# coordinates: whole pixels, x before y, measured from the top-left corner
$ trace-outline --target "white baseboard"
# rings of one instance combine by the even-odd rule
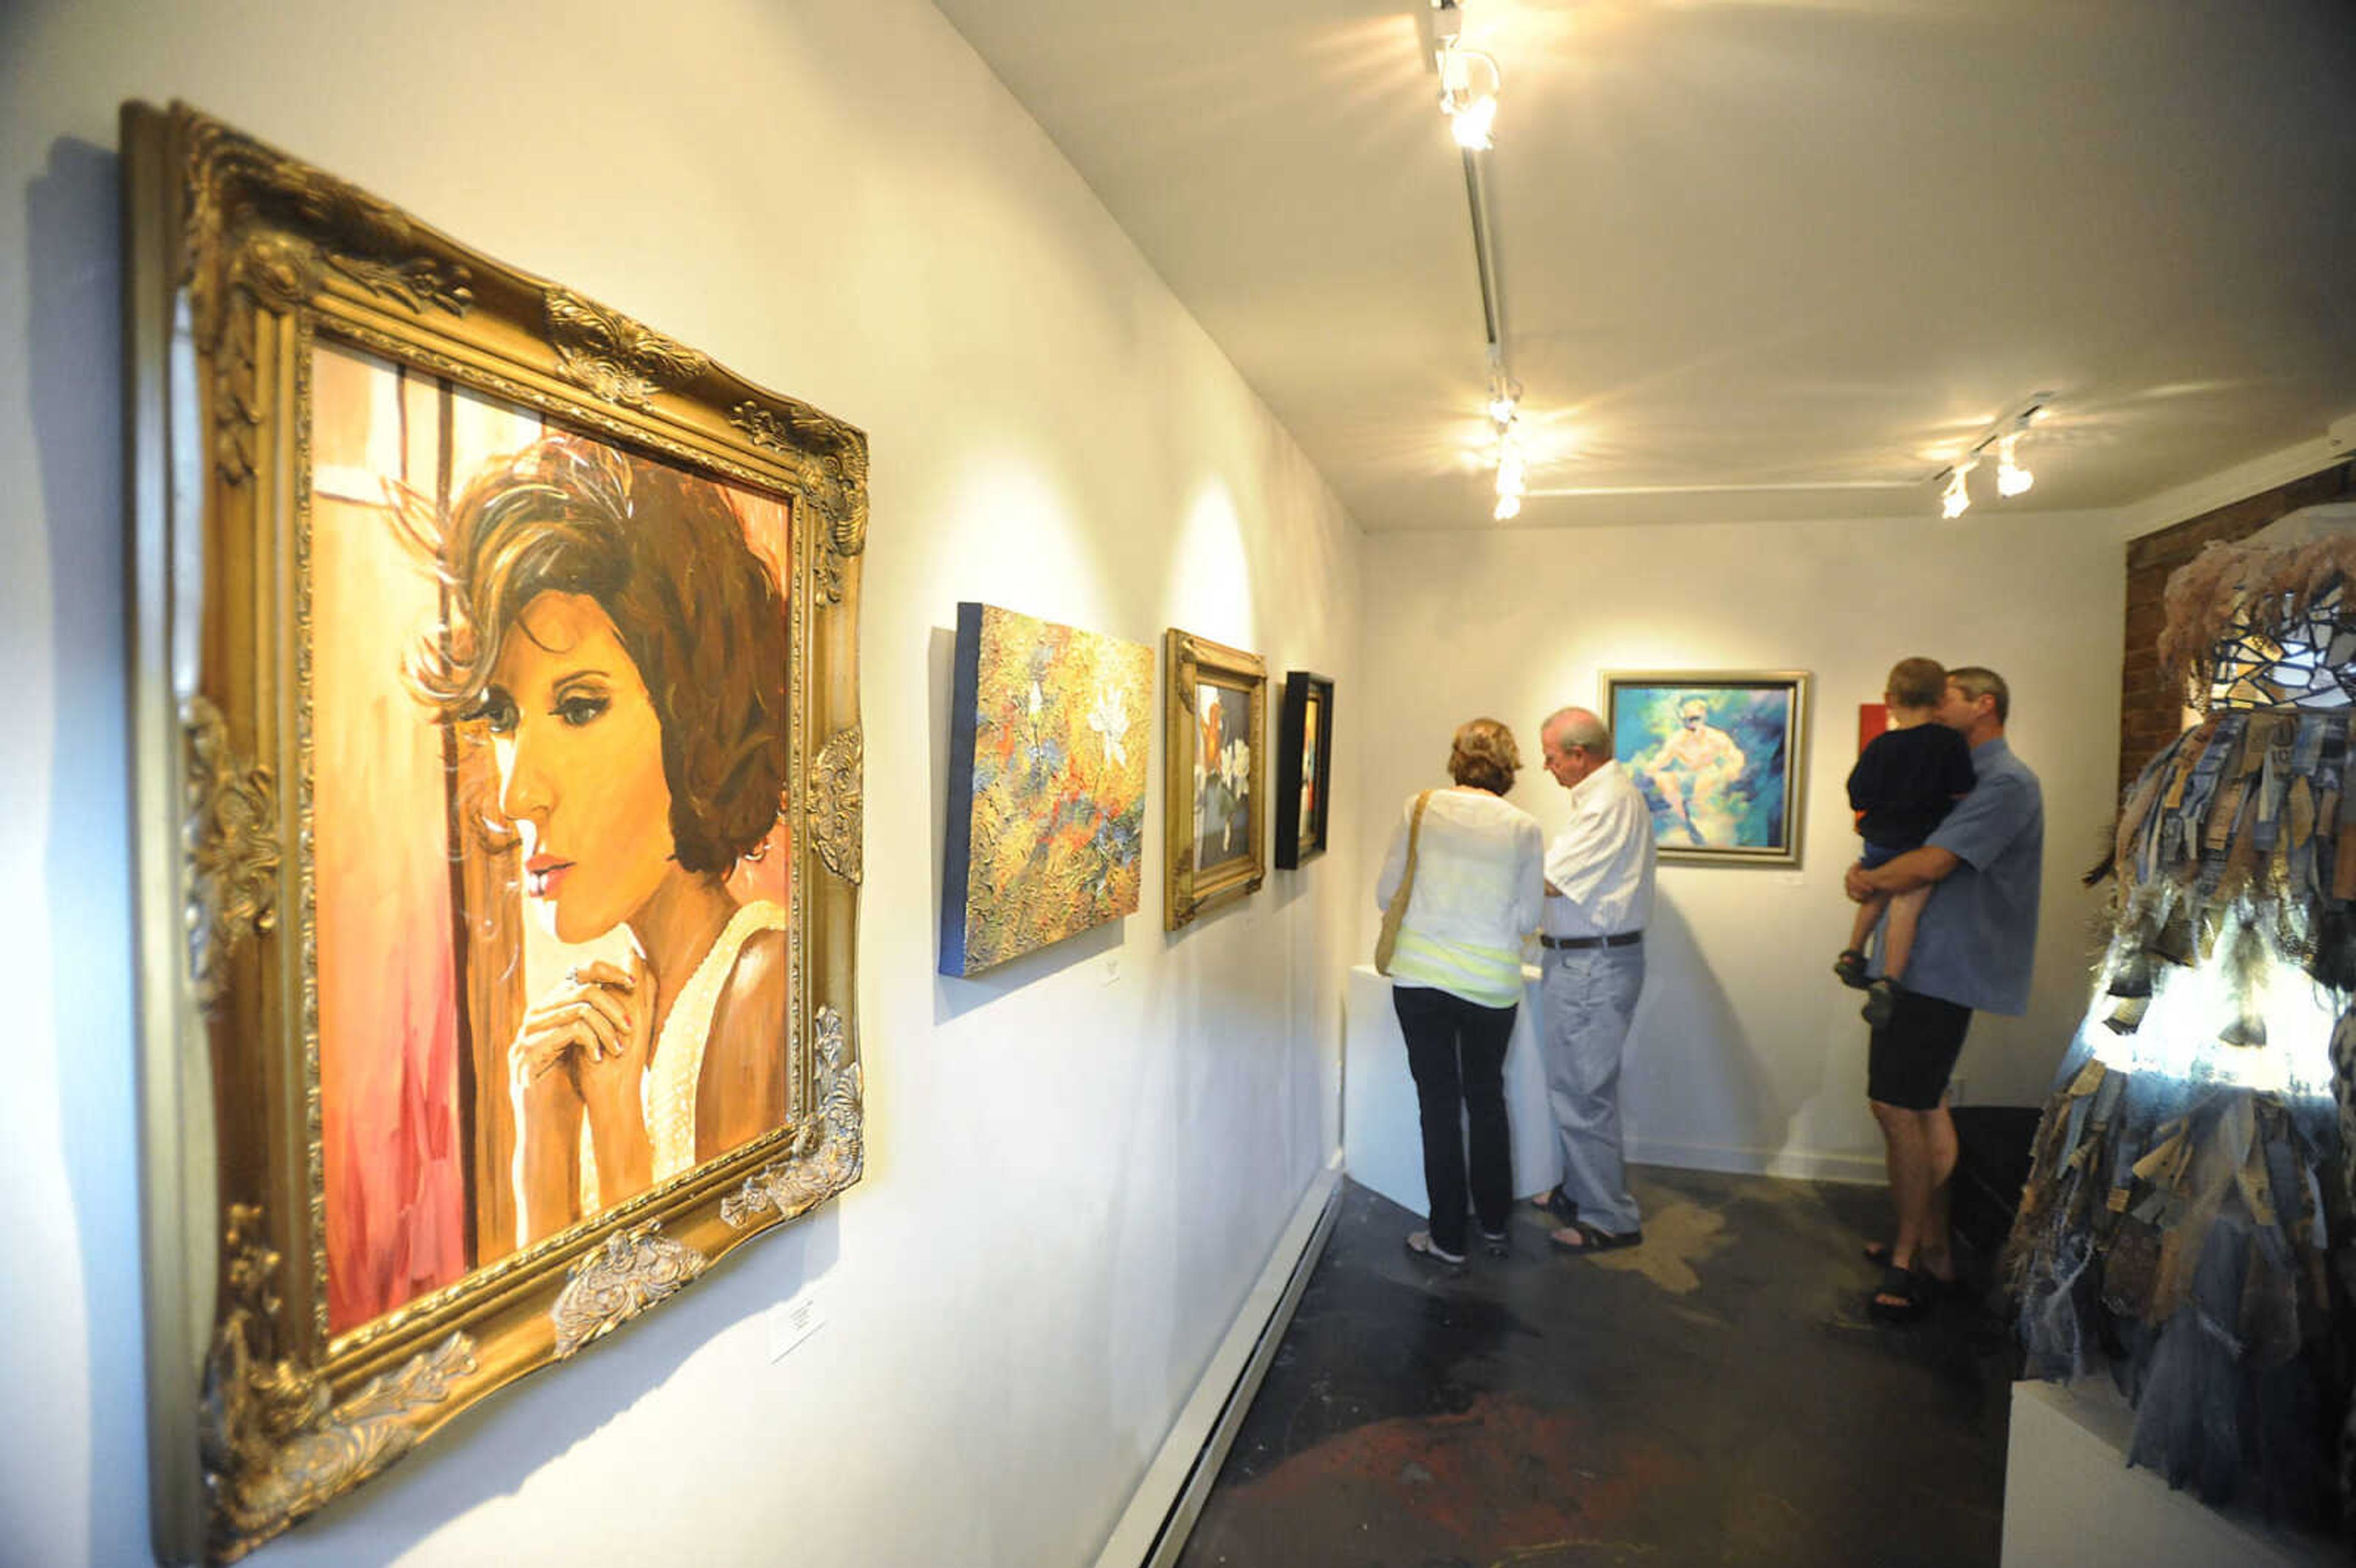
[[[1638,1138],[1631,1139],[1625,1156],[1632,1162],[1730,1173],[1886,1186],[1886,1168],[1881,1155],[1857,1155],[1808,1150],[1740,1148]]]
[[[1176,1561],[1280,1341],[1338,1215],[1342,1179],[1338,1149],[1310,1184],[1269,1260],[1097,1558],[1097,1568],[1163,1568]]]

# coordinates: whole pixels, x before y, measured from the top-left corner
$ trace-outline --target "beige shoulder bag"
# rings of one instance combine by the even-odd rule
[[[1428,790],[1418,795],[1412,814],[1404,870],[1399,884],[1386,909],[1373,961],[1379,974],[1389,975],[1398,934],[1410,900],[1416,870],[1420,822],[1431,792]]]

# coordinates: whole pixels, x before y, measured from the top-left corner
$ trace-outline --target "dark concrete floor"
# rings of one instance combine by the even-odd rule
[[[1874,1189],[1652,1168],[1634,1173],[1647,1239],[1644,1246],[1587,1259],[1553,1253],[1536,1211],[1517,1209],[1510,1259],[1475,1255],[1467,1275],[1442,1277],[1404,1252],[1401,1240],[1421,1219],[1351,1183],[1331,1242],[1181,1559],[1181,1568],[1562,1568],[1580,1563],[1945,1567],[1998,1563],[2011,1358],[2004,1325],[1976,1302],[1944,1304],[1918,1326],[1877,1326],[1863,1309],[1876,1275],[1858,1249],[1886,1228],[1887,1197]]]

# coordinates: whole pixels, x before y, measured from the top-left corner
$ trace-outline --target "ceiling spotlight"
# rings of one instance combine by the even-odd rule
[[[1494,57],[1451,42],[1440,56],[1440,105],[1451,122],[1454,141],[1467,150],[1488,150],[1494,146],[1493,133],[1503,75]]]
[[[1493,515],[1495,521],[1510,521],[1520,513],[1523,505],[1521,496],[1515,495],[1501,495],[1496,501]]]
[[[2020,432],[2017,431],[2001,437],[1997,443],[1998,455],[1997,487],[2001,497],[2009,498],[2027,493],[2031,487],[2034,480],[2033,473],[2018,465],[2016,450]]]
[[[1494,126],[1497,105],[1494,95],[1478,97],[1462,108],[1450,110],[1452,136],[1459,146],[1469,151],[1485,151],[1494,149]]]
[[[1976,460],[1966,459],[1954,466],[1942,496],[1943,517],[1950,521],[1962,516],[1971,504],[1965,477],[1976,464]]]
[[[1496,475],[1495,485],[1497,495],[1519,496],[1526,494],[1526,463],[1518,445],[1509,440],[1501,446]]]
[[[1501,389],[1494,394],[1488,407],[1488,416],[1502,430],[1513,425],[1517,417],[1518,391]]]

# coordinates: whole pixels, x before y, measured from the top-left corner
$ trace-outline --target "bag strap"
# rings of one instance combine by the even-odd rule
[[[1377,944],[1376,965],[1378,972],[1387,975],[1398,935],[1410,898],[1417,867],[1420,825],[1431,791],[1426,789],[1417,796],[1411,817],[1405,865],[1401,880],[1386,909]]]

